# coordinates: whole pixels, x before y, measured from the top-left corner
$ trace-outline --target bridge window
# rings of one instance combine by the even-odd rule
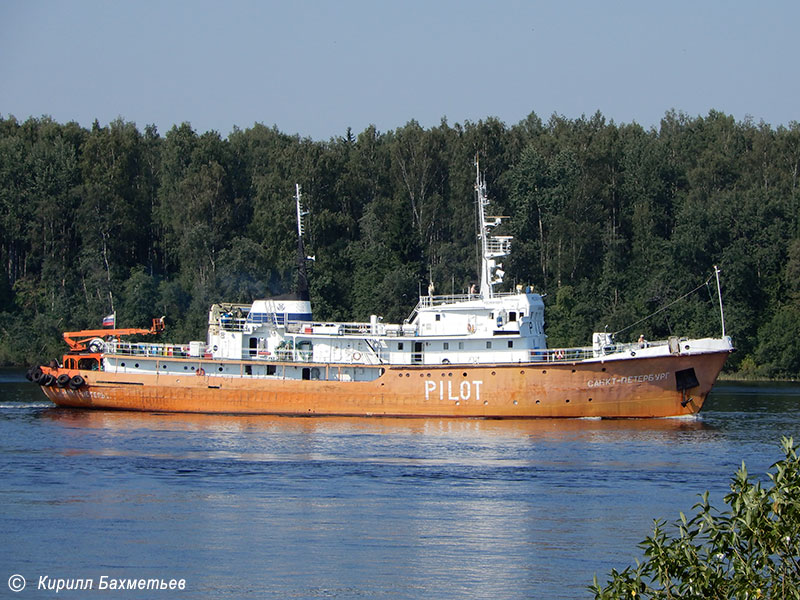
[[[487,341],[486,343],[486,347],[487,349],[491,349],[492,347],[492,343],[491,341]]]
[[[449,344],[448,342],[444,342],[443,345],[443,350],[449,350]]]
[[[399,351],[403,350],[404,346],[403,342],[398,342],[397,346],[397,350]]]
[[[93,371],[100,370],[100,364],[98,359],[94,358],[84,358],[78,360],[78,369],[83,370],[91,370]]]

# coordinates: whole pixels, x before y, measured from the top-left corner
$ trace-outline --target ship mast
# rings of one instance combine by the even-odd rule
[[[721,319],[722,335],[723,340],[726,336],[725,322],[721,292],[719,275],[720,269],[715,265],[714,267],[716,278],[717,287],[719,303],[720,317]]]
[[[494,236],[490,235],[492,229],[501,223],[502,219],[507,217],[486,215],[486,207],[490,201],[487,195],[485,178],[481,176],[477,155],[475,162],[476,170],[476,181],[475,188],[477,193],[479,237],[481,241],[481,262],[480,267],[481,279],[480,296],[486,301],[494,296],[493,286],[502,283],[504,274],[501,263],[497,262],[496,259],[510,254],[512,236]]]
[[[301,202],[301,189],[299,184],[296,184],[296,208],[298,239],[298,251],[297,258],[298,276],[296,292],[300,300],[309,300],[310,298],[306,265],[306,261],[309,257],[306,257],[303,241],[304,228],[303,217],[309,213],[303,209]]]

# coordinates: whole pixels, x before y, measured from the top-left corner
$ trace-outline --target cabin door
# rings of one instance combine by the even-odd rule
[[[423,364],[423,354],[424,342],[414,342],[414,349],[412,355],[412,364]]]

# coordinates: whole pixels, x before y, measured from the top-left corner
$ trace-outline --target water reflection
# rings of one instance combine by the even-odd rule
[[[52,408],[41,413],[41,417],[67,427],[95,429],[193,431],[239,432],[250,431],[275,432],[312,432],[328,434],[353,433],[379,435],[463,435],[467,436],[559,438],[607,433],[638,436],[656,432],[698,431],[710,427],[701,418],[695,417],[668,419],[631,419],[617,420],[595,419],[505,419],[491,420],[471,419],[422,418],[328,417],[296,417],[240,415],[211,415],[205,414],[104,411],[61,408]]]

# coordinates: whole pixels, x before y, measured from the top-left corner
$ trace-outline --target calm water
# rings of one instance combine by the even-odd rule
[[[56,409],[18,371],[0,371],[0,597],[10,594],[6,582],[13,573],[25,576],[28,587],[14,598],[87,597],[87,591],[37,591],[39,578],[93,578],[96,589],[100,577],[186,579],[185,592],[92,592],[89,597],[284,598],[476,598],[586,598],[594,573],[604,582],[611,568],[623,568],[641,556],[637,544],[650,533],[653,518],[676,519],[680,510],[690,513],[699,493],[710,489],[717,505],[742,459],[751,473],[762,475],[781,455],[779,440],[783,434],[800,439],[800,387],[793,385],[719,384],[699,419],[608,421],[576,420],[525,421],[333,419],[141,414]]]

